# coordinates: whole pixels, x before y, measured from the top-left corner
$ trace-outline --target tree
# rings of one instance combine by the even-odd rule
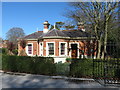
[[[66,25],[64,26],[66,30],[69,30],[75,28],[75,26],[73,25]]]
[[[108,23],[109,23],[109,27],[108,27],[109,32],[108,32],[108,42],[110,42],[108,43],[107,52],[110,56],[112,56],[116,58],[116,57],[120,57],[120,42],[119,41],[120,41],[120,37],[119,37],[120,36],[120,28],[119,28],[120,25],[119,24],[120,23],[119,20],[114,18],[115,16],[110,18],[110,21]],[[114,15],[118,15],[118,14],[114,14]],[[114,20],[114,21],[113,21]],[[113,21],[113,22],[112,21]]]
[[[2,48],[2,40],[3,40],[0,36],[0,45]]]
[[[61,30],[59,29],[63,28],[67,30],[69,30],[75,28],[75,25],[71,25],[63,22],[56,22],[54,27],[54,25],[51,25],[50,31],[51,30],[55,27],[56,29]]]
[[[66,23],[59,21],[61,22],[55,22],[55,26],[53,25],[52,24],[50,30],[54,29],[54,27],[59,30],[61,30],[59,29],[63,27],[62,26]]]
[[[108,32],[108,28],[109,24],[108,23],[110,19],[114,14],[114,13],[118,11],[116,9],[118,5],[118,3],[116,2],[100,2],[94,1],[96,2],[75,2],[70,3],[70,6],[73,6],[75,8],[74,11],[69,11],[67,15],[67,17],[72,18],[74,21],[79,22],[83,22],[87,24],[91,24],[92,26],[93,31],[94,29],[94,33],[96,36],[96,38],[98,42],[98,48],[97,52],[98,50],[97,58],[100,58],[100,53],[102,52],[101,49],[102,44],[104,44],[103,47],[104,45],[104,49],[102,55],[104,58],[104,54],[108,51],[106,51],[107,42]]]
[[[105,12],[104,10],[104,35],[105,33],[104,38],[104,50],[102,55],[104,56],[101,58],[104,58],[106,53],[107,53],[107,48],[106,50],[107,46],[107,45],[108,32],[110,32],[108,30],[110,18],[114,15],[112,14],[115,14],[116,11],[114,10],[118,7],[118,3],[116,2],[107,2],[106,4],[105,2],[104,8]],[[112,20],[114,20],[113,18]]]
[[[25,36],[24,30],[22,28],[16,27],[14,27],[10,29],[6,34],[7,41],[8,40],[14,42],[12,43],[17,43],[17,39],[22,37]]]
[[[1,43],[3,39],[0,37],[0,41]]]
[[[8,43],[7,41],[7,49],[9,50],[8,54],[10,55],[14,55],[12,51],[15,49],[15,44],[14,43],[9,41]]]
[[[20,40],[20,45],[22,48],[22,49],[19,54],[21,56],[27,56],[26,51],[25,53],[25,49],[27,42],[27,41],[23,39]]]

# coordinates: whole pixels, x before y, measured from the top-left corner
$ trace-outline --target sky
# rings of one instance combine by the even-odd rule
[[[6,39],[6,34],[8,31],[9,30],[14,27],[19,27],[23,29],[26,35],[33,33],[37,31],[37,27],[39,31],[42,31],[43,29],[43,22],[47,20],[49,23],[53,25],[54,23],[60,21],[64,21],[68,19],[64,16],[64,12],[66,12],[68,8],[71,8],[68,6],[68,2],[2,2],[2,38],[5,39]]]

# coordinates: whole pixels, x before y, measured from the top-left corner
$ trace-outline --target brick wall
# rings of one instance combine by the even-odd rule
[[[42,55],[46,56],[46,42],[55,42],[55,56],[59,56],[59,42],[67,42],[67,40],[63,39],[46,39],[43,41],[45,50],[44,49],[44,54]]]
[[[69,43],[76,43],[80,46],[78,48],[85,51],[84,55],[89,55],[87,54],[88,48],[86,47],[87,43],[89,46],[90,40],[89,41],[83,40],[72,40],[58,39],[45,39],[42,41],[39,42],[43,42],[43,56],[46,56],[46,42],[55,42],[55,56],[59,56],[59,42],[67,42],[67,55],[71,56],[68,54],[72,53],[68,50],[70,46]],[[26,43],[33,43],[33,55],[40,55],[40,43],[38,46],[38,42],[34,40],[30,40]],[[18,43],[18,51],[20,51],[22,49]],[[96,44],[94,45],[98,45],[97,44],[97,42],[95,41],[92,42]],[[98,47],[95,46],[94,49],[94,50]],[[96,52],[94,52],[94,55],[96,55]],[[81,54],[81,52],[78,53]]]

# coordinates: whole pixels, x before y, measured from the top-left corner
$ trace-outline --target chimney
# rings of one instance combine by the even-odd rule
[[[47,22],[49,21],[45,21],[43,24],[44,26],[43,33],[47,33],[49,30],[49,25],[51,25]]]
[[[85,31],[84,24],[83,22],[78,22],[77,27],[78,25],[78,30],[80,30]]]

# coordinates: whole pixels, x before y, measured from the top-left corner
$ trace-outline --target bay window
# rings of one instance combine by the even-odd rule
[[[28,43],[27,46],[26,51],[28,55],[33,55],[33,43]]]
[[[28,54],[32,54],[32,44],[28,44]]]
[[[66,42],[60,42],[59,45],[59,55],[61,56],[65,56],[67,53],[67,46],[66,48],[67,44]]]
[[[47,55],[55,55],[55,49],[54,51],[55,46],[54,48],[54,43],[50,42],[51,43],[47,43],[48,48],[47,49],[47,53],[48,51]]]

